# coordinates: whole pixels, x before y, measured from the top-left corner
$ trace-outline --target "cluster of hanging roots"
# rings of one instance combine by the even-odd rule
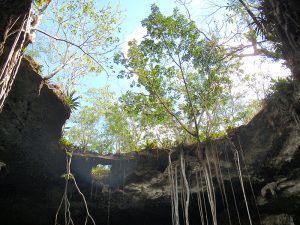
[[[255,202],[255,198],[253,189],[247,168],[243,162],[243,170],[240,166],[244,160],[242,150],[238,151],[231,141],[226,141],[221,144],[222,146],[211,143],[207,144],[205,150],[205,158],[198,161],[192,173],[188,162],[188,158],[182,148],[178,159],[172,161],[172,153],[175,151],[170,151],[169,156],[169,164],[168,169],[171,191],[172,215],[173,225],[180,225],[182,222],[186,225],[190,225],[189,216],[189,210],[192,194],[191,192],[192,182],[194,187],[196,186],[197,193],[196,193],[200,219],[199,224],[203,225],[214,224],[212,225],[224,224],[224,218],[218,222],[217,209],[220,204],[226,211],[227,220],[229,225],[238,224],[246,224],[241,218],[241,209],[245,210],[248,220],[247,224],[252,225],[253,216],[250,212],[249,205],[250,198]],[[243,198],[243,202],[238,202],[236,190],[236,184],[233,186],[233,176],[238,177],[239,189],[242,193]],[[250,197],[246,196],[245,185],[246,183],[250,185],[251,193]],[[221,169],[220,155],[222,155],[222,160],[228,167]],[[221,197],[218,202],[216,195],[217,191]],[[255,212],[260,218],[256,203]],[[225,189],[225,177],[228,185]],[[243,181],[245,177],[248,181]]]
[[[28,34],[30,27],[30,13],[28,13],[23,16],[18,16],[17,18],[11,17],[8,22],[8,24],[4,33],[3,38],[0,44],[0,56],[2,55],[5,48],[10,48],[10,49],[4,63],[0,66],[0,112],[1,112],[6,98],[10,90],[16,75],[21,62],[22,56],[26,42],[26,35]],[[6,42],[13,36],[13,41],[12,45],[6,46]]]
[[[68,152],[66,149],[66,174],[64,174],[65,182],[65,189],[55,216],[55,220],[54,225],[58,225],[62,224],[67,225],[73,225],[78,224],[73,220],[71,210],[71,204],[69,198],[70,193],[69,192],[69,188],[72,183],[75,188],[75,189],[81,197],[85,207],[86,213],[86,215],[84,223],[85,225],[90,224],[96,225],[95,221],[94,220],[89,211],[89,210],[86,199],[84,195],[81,191],[74,176],[71,172],[72,152]]]

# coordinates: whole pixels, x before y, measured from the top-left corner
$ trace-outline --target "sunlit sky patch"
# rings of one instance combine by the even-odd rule
[[[127,54],[128,48],[128,41],[135,39],[140,42],[146,33],[146,29],[141,26],[141,21],[149,15],[151,11],[151,5],[154,4],[158,5],[162,13],[166,15],[170,15],[175,7],[179,7],[182,13],[185,14],[186,10],[173,0],[147,0],[143,1],[137,0],[126,0],[121,1],[113,0],[109,2],[113,5],[117,5],[120,4],[125,14],[125,17],[121,25],[121,31],[120,38],[121,42],[120,49],[124,54]],[[217,23],[221,24],[223,19],[222,10],[216,11],[216,5],[221,6],[225,4],[224,1],[196,0],[192,0],[188,6],[192,19],[196,21],[198,26],[202,29],[208,29],[206,25],[213,21]],[[282,62],[275,63],[268,60],[262,63],[260,57],[246,57],[241,61],[244,63],[243,68],[246,73],[253,74],[260,74],[265,73],[274,78],[285,76],[289,73],[287,69],[282,66]],[[113,74],[112,71],[108,71],[109,75],[95,76],[87,76],[82,82],[80,90],[83,92],[91,87],[101,87],[105,85],[110,85],[116,94],[120,95],[126,92],[130,87],[131,82],[125,79],[120,80],[116,78],[116,74]],[[249,99],[256,98],[256,94],[249,90]],[[246,49],[244,53],[251,53],[252,49]],[[230,45],[235,45],[239,44],[231,40]],[[115,72],[118,72],[118,66]],[[267,86],[269,84],[263,84]]]

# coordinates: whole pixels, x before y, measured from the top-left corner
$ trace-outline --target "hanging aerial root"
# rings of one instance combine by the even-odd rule
[[[249,205],[248,207],[248,202],[245,190],[244,183],[243,179],[241,166],[240,162],[240,158],[239,153],[234,144],[231,142],[232,149],[234,154],[234,159],[239,178],[242,191],[245,204],[249,221],[249,224],[252,225],[252,219],[250,214]]]
[[[239,224],[239,225],[243,225],[241,223],[239,211],[237,204],[236,196],[235,193],[231,177],[229,169],[227,167],[227,171],[229,179],[231,189],[233,197],[235,207],[238,220]],[[225,156],[225,160],[228,164],[230,163],[229,160],[228,154],[226,148],[227,147],[226,145],[224,150]]]
[[[240,138],[238,137],[239,146],[241,151],[241,158],[243,161],[245,166],[243,167],[245,167],[246,175],[248,179],[251,191],[255,206],[256,210],[259,220],[260,224],[262,224],[262,222],[260,214],[257,203],[254,191],[251,179],[246,163],[244,155],[242,146],[240,142]]]
[[[170,151],[168,157],[169,164],[168,168],[168,172],[171,188],[170,187],[171,195],[172,214],[172,221],[173,225],[179,225],[179,219],[178,202],[178,186],[177,173],[177,169],[176,165],[174,170],[173,172],[172,164],[171,155],[173,151]]]
[[[231,216],[230,213],[228,200],[226,191],[224,181],[224,179],[221,168],[219,156],[216,146],[212,146],[214,160],[213,161],[215,165],[216,175],[218,180],[219,188],[221,193],[223,204],[226,209],[227,214],[229,223],[230,225],[232,224],[231,220]]]
[[[185,225],[189,225],[189,209],[190,197],[190,193],[189,184],[186,175],[186,169],[184,156],[183,151],[183,149],[181,149],[180,156],[180,160],[181,170],[183,181],[184,187],[181,189],[185,191],[184,211],[185,221]]]
[[[237,218],[239,224],[241,225],[240,210],[237,203],[236,192],[232,182],[231,173],[227,166],[227,175],[229,178],[230,187],[229,191],[233,198],[232,200],[228,197],[228,191],[225,187],[225,176],[221,163],[219,156],[221,154],[225,154],[225,164],[228,165],[232,164],[235,171],[236,169],[244,200],[250,225],[252,225],[252,217],[250,213],[249,205],[245,189],[241,166],[241,158],[240,154],[233,144],[228,145],[227,142],[219,149],[220,146],[212,145],[206,145],[205,150],[205,158],[201,159],[199,157],[199,169],[197,165],[195,175],[197,190],[197,198],[200,220],[200,225],[206,225],[211,224],[216,225],[218,224],[217,213],[217,204],[216,191],[219,190],[222,198],[224,209],[227,214],[229,224],[233,225],[233,212],[230,211],[229,202],[233,200],[236,211],[235,217]],[[181,214],[185,225],[189,225],[189,207],[191,199],[190,182],[188,178],[187,167],[187,160],[182,148],[180,150],[180,154],[176,163],[172,162],[172,158],[171,156],[174,151],[170,151],[168,161],[169,159],[168,173],[170,182],[170,186],[172,210],[172,219],[173,225],[180,225],[179,206],[181,200],[182,214]],[[230,147],[234,154],[233,161],[230,162],[227,151],[227,147]],[[179,171],[180,176],[179,181],[177,176]],[[179,189],[181,193],[179,197],[178,189]],[[178,166],[181,168],[177,171]],[[252,190],[253,191],[252,185],[250,183]],[[198,151],[201,148],[197,148]]]
[[[213,181],[213,177],[210,164],[211,160],[209,155],[207,151],[205,155],[206,156],[206,160],[204,164],[204,176],[206,184],[207,190],[207,194],[211,212],[213,223],[215,225],[217,225],[217,219],[216,204],[215,189]]]
[[[205,212],[204,211],[205,204],[205,200],[204,198],[202,203],[202,193],[204,192],[202,184],[201,168],[199,168],[199,171],[196,171],[196,176],[197,194],[197,198],[199,211],[201,222],[202,225],[205,225],[205,222],[208,223],[206,208],[205,207]],[[200,181],[199,183],[199,178],[200,176]],[[204,215],[204,213],[205,214],[205,218]],[[199,175],[198,174],[199,172]]]
[[[26,32],[29,28],[30,26],[29,13],[28,13],[24,16],[21,27],[19,30],[12,46],[9,54],[2,68],[1,67],[0,78],[0,112],[1,112],[4,105],[4,102],[10,90],[17,73],[18,69],[20,65],[23,53],[23,49],[25,42],[26,36]],[[18,17],[17,20],[19,19]]]
[[[55,216],[55,220],[54,225],[57,225],[61,224],[58,222],[58,216],[61,210],[63,205],[64,205],[63,214],[64,212],[64,225],[74,225],[74,222],[72,218],[70,209],[71,205],[69,200],[68,197],[68,192],[69,182],[72,181],[79,195],[81,196],[85,206],[86,213],[87,213],[84,224],[87,225],[88,221],[91,221],[93,225],[97,225],[96,224],[94,220],[89,211],[86,199],[84,195],[81,191],[74,176],[71,172],[72,152],[70,152],[66,151],[66,174],[63,175],[65,179],[65,186],[64,193]]]

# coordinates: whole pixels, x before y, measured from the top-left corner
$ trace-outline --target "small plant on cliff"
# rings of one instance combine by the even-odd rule
[[[267,97],[269,97],[273,94],[275,93],[284,94],[285,91],[290,91],[290,87],[292,83],[292,80],[289,78],[280,78],[276,79],[272,79],[271,82],[271,86],[268,93]]]
[[[66,139],[67,138],[62,137],[59,142],[63,147],[68,148],[72,147],[72,143]]]
[[[73,111],[77,109],[79,107],[80,103],[79,101],[81,97],[79,96],[75,96],[76,92],[77,91],[73,90],[70,92],[67,90],[65,98],[66,102],[66,103],[70,108]]]

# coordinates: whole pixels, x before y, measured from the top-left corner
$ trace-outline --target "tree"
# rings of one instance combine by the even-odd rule
[[[162,105],[157,105],[157,102],[153,96],[150,96],[143,93],[135,93],[131,91],[126,91],[128,92],[120,97],[120,105],[125,113],[129,117],[134,130],[136,130],[135,133],[140,133],[141,137],[139,142],[147,147],[148,144],[155,143],[155,146],[160,147],[166,147],[170,145],[176,138],[176,134],[174,134],[174,130],[179,132],[177,128],[177,124],[173,122],[171,115],[166,113]],[[177,134],[177,136],[183,136],[181,135]]]
[[[226,22],[233,24],[238,24],[238,30],[234,34],[235,38],[240,40],[247,40],[248,44],[241,44],[238,46],[230,47],[231,53],[240,57],[257,56],[264,56],[276,60],[282,59],[281,46],[274,32],[274,25],[268,24],[266,22],[265,17],[262,13],[262,2],[257,0],[228,0],[226,7]],[[244,49],[252,48],[254,52],[250,53],[243,53]]]
[[[127,56],[121,53],[115,56],[115,61],[121,64],[126,68],[120,72],[119,77],[136,78],[133,82],[133,86],[145,88],[140,93],[128,92],[126,97],[131,96],[131,100],[134,104],[127,105],[131,110],[154,118],[158,118],[162,121],[172,124],[176,123],[180,125],[179,134],[183,131],[196,140],[201,140],[210,138],[213,133],[220,131],[230,124],[235,121],[235,114],[228,118],[224,114],[224,108],[232,107],[229,100],[232,99],[231,90],[232,85],[230,75],[234,74],[239,65],[237,60],[226,60],[226,52],[225,48],[218,46],[218,41],[213,35],[209,40],[200,33],[194,21],[188,19],[184,16],[180,14],[178,9],[174,9],[172,16],[164,16],[156,5],[152,5],[151,13],[146,19],[142,21],[142,25],[147,28],[147,34],[139,45],[134,39],[129,44],[129,48]],[[144,108],[140,111],[138,108]],[[175,126],[172,128],[179,128]]]
[[[140,130],[138,130],[133,121],[131,121],[128,115],[123,112],[122,107],[116,98],[114,93],[110,90],[109,85],[100,89],[90,89],[86,94],[84,98],[85,105],[80,108],[80,110],[75,113],[71,121],[71,128],[65,133],[68,140],[77,145],[83,150],[98,151],[99,153],[126,152],[137,150],[138,143],[140,139]]]
[[[37,39],[29,53],[36,55],[43,68],[43,73],[47,74],[44,79],[51,79],[58,74],[60,75],[58,80],[62,83],[75,84],[77,79],[89,73],[100,73],[105,70],[105,67],[110,67],[108,62],[109,54],[117,48],[118,38],[114,35],[120,31],[118,26],[121,18],[121,12],[118,7],[114,9],[109,5],[101,7],[93,0],[70,0],[64,1],[52,0],[51,4],[47,5],[48,9],[39,28],[34,29],[39,35]]]

